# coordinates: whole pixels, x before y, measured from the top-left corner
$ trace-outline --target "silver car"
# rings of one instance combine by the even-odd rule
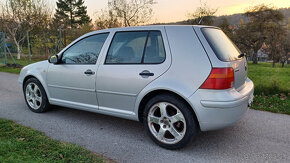
[[[246,57],[218,27],[202,26],[143,26],[139,27],[118,28],[95,31],[82,36],[63,49],[60,53],[49,58],[48,62],[44,61],[32,64],[23,68],[20,74],[19,80],[27,105],[31,111],[40,113],[49,109],[50,105],[56,105],[119,117],[142,122],[146,131],[155,143],[167,149],[175,149],[184,147],[199,131],[206,131],[220,129],[235,124],[247,110],[253,99],[254,84],[247,76],[247,64]]]

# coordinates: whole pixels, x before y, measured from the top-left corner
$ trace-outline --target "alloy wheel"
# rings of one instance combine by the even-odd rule
[[[186,130],[186,122],[184,116],[180,110],[174,105],[170,103],[166,102],[160,102],[155,104],[150,108],[147,119],[149,129],[156,139],[161,142],[167,144],[173,144],[177,143],[182,140],[185,134]]]
[[[26,86],[25,97],[26,95],[26,100],[29,105],[31,108],[36,110],[39,109],[42,103],[42,97],[41,92],[38,86],[34,83],[30,83]]]

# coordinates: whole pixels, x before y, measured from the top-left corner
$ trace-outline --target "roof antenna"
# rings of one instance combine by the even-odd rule
[[[201,23],[204,17],[201,17],[201,18],[198,23],[198,25],[201,25]]]

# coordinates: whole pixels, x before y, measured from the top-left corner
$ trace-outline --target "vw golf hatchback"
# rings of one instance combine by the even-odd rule
[[[46,111],[50,105],[57,105],[139,121],[143,123],[146,131],[153,141],[164,148],[173,149],[182,148],[200,131],[206,131],[220,129],[235,124],[247,110],[253,98],[254,84],[247,76],[247,62],[245,56],[219,28],[207,26],[144,26],[142,27],[114,28],[92,32],[80,37],[65,48],[58,54],[49,58],[48,62],[44,61],[29,65],[23,68],[20,74],[19,80],[28,108],[34,112],[40,113]]]

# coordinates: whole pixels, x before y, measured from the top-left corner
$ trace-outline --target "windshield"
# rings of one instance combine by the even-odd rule
[[[213,50],[218,58],[222,61],[230,61],[237,60],[239,55],[242,53],[240,51],[236,46],[228,37],[222,30],[215,28],[202,28],[202,32]]]

